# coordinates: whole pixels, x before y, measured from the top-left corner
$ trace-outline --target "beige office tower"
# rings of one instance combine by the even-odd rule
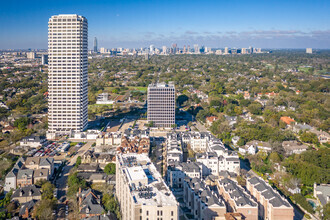
[[[150,160],[148,156],[141,154],[129,153],[131,154],[117,154],[116,159],[116,195],[120,204],[120,207],[123,220],[178,220],[178,203],[170,190],[163,180],[160,174],[154,165]]]
[[[87,19],[82,16],[72,14],[66,14],[62,15],[54,15],[49,19],[48,46],[49,61],[48,70],[48,90],[49,94],[48,107],[48,129],[47,138],[52,139],[59,135],[66,135],[85,130],[87,127],[88,118],[87,114],[88,100],[88,77],[87,73],[88,61],[88,26]]]
[[[147,96],[148,101],[147,118],[149,123],[153,122],[153,127],[158,127],[171,128],[175,123],[175,87],[172,81],[168,84],[163,83],[151,84],[148,87],[148,92]]]

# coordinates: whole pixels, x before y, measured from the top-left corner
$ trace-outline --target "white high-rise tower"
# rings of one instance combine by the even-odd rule
[[[88,76],[87,72],[88,62],[88,23],[85,17],[77,15],[66,14],[64,15],[54,15],[49,20],[48,45],[49,62],[48,69],[48,90],[49,94],[48,107],[48,132],[47,137],[52,139],[61,134],[70,134],[73,132],[81,132],[87,128],[88,118],[87,112],[88,104]]]

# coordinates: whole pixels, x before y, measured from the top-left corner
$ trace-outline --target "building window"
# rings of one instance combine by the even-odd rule
[[[149,215],[149,211],[146,211],[146,215],[148,216]]]
[[[171,216],[174,216],[174,211],[171,211]]]

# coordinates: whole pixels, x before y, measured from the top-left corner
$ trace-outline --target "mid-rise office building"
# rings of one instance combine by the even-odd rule
[[[88,26],[87,19],[83,16],[67,14],[68,15],[54,15],[49,20],[48,45],[49,64],[48,69],[48,90],[49,94],[48,109],[48,132],[47,137],[51,139],[56,137],[59,134],[70,134],[74,132],[81,132],[87,128],[88,82],[87,68],[88,64]]]
[[[152,122],[155,127],[170,127],[175,124],[175,89],[174,84],[170,83],[169,84],[161,83],[151,84],[148,87],[148,119],[149,123]]]
[[[178,219],[178,204],[174,196],[164,181],[154,165],[150,160],[148,156],[141,154],[129,153],[131,154],[118,154],[116,157],[116,195],[120,204],[123,220],[129,220],[133,219],[138,220],[142,219],[145,220],[152,220],[156,219],[161,220],[173,220]]]

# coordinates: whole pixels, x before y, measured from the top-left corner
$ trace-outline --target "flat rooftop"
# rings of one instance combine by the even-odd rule
[[[117,155],[118,162],[119,162],[124,174],[126,174],[126,182],[129,183],[131,196],[132,196],[135,203],[143,205],[162,206],[177,206],[178,204],[174,196],[164,181],[154,165],[150,160],[148,156],[141,154],[130,153],[128,154],[123,154]]]

